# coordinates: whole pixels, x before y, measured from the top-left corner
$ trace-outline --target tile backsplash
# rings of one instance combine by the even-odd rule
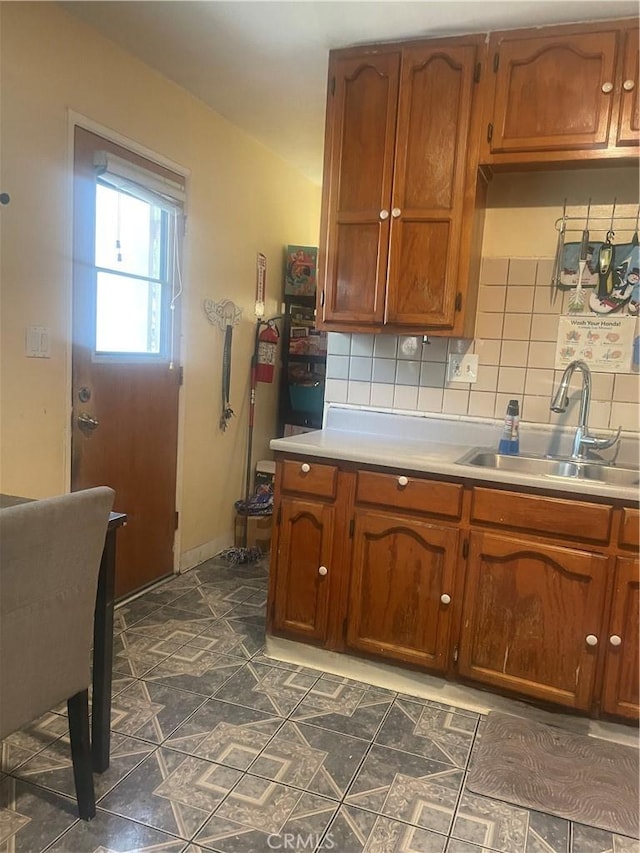
[[[522,421],[571,425],[577,422],[581,382],[578,376],[572,382],[569,410],[561,416],[550,412],[550,399],[563,371],[554,369],[558,317],[567,310],[568,292],[559,292],[554,302],[550,285],[553,262],[551,258],[485,258],[482,263],[475,340],[432,337],[334,333],[328,335],[325,400],[387,410],[468,415],[491,418],[503,418],[509,399],[519,398]],[[594,373],[589,423],[594,430],[616,429],[621,423],[624,430],[639,431],[639,379],[637,373]],[[449,353],[477,353],[479,360],[477,381],[472,384],[447,381],[447,362]]]

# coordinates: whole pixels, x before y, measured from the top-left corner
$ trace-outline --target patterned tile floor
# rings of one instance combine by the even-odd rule
[[[46,850],[73,853],[170,853],[249,853],[326,850],[352,853],[640,853],[639,841],[473,794],[465,786],[468,763],[480,719],[476,714],[264,657],[264,615],[268,568],[266,564],[232,567],[214,560],[168,582],[117,610],[115,631],[111,767],[95,779],[98,816],[88,824],[77,819],[64,705],[0,743],[0,853],[39,853]]]

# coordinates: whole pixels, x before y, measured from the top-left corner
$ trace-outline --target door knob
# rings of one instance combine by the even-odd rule
[[[610,637],[609,641],[612,646],[620,646],[622,642],[622,640],[620,636],[614,634]]]
[[[383,208],[380,212],[379,217],[382,221],[388,219],[389,215],[389,211]]]
[[[451,598],[450,595],[446,594],[442,594],[440,598],[441,603],[447,605],[451,602]]]
[[[392,210],[392,217],[394,218],[398,218],[401,214],[401,209],[396,207],[395,206]]]
[[[397,480],[399,488],[405,488],[408,484],[409,480],[406,476],[402,475],[403,476],[399,476]]]
[[[626,91],[632,91],[635,87],[635,81],[632,79],[628,79],[623,82],[623,89]]]
[[[307,474],[310,470],[310,465],[307,463],[303,463],[300,467],[301,472]]]
[[[83,413],[78,416],[77,421],[79,426],[85,428],[89,430],[95,430],[99,425],[99,421],[93,417],[86,413]]]
[[[592,646],[592,647],[597,645],[598,641],[598,637],[592,634],[590,634],[586,636],[586,641],[587,645]]]
[[[319,575],[323,576],[327,576],[328,571],[327,567],[323,566],[320,566],[318,570]]]
[[[601,89],[603,93],[608,94],[612,92],[614,88],[614,86],[612,82],[607,81],[602,85]]]

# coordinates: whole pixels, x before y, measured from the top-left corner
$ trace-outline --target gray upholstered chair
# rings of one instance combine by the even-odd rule
[[[0,740],[67,699],[73,770],[80,817],[86,820],[96,816],[89,733],[88,688],[90,681],[90,655],[98,574],[114,492],[105,486],[23,504],[0,510]]]

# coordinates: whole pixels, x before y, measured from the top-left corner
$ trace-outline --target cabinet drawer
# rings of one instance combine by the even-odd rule
[[[287,460],[282,463],[282,489],[286,492],[293,492],[329,498],[335,498],[336,492],[338,468],[334,466],[307,461],[299,461]]]
[[[461,513],[463,485],[434,481],[403,475],[396,475],[368,472],[358,472],[356,498],[357,502],[402,509],[419,511],[458,519]]]
[[[640,511],[634,509],[624,508],[620,533],[620,545],[634,547],[638,547],[640,543]]]
[[[515,528],[533,533],[545,533],[564,538],[594,542],[606,543],[609,539],[612,507],[548,497],[522,495],[518,493],[499,491],[478,487],[473,489],[471,521],[485,523],[497,526]]]

